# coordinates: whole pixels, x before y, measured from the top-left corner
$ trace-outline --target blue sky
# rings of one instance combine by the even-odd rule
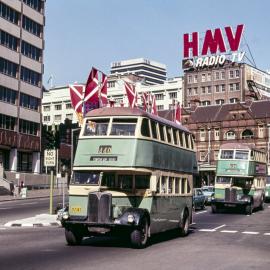
[[[270,69],[270,1],[266,0],[255,1],[237,0],[216,1],[212,0],[195,0],[191,1],[171,0],[63,0],[46,0],[46,7],[45,45],[44,60],[45,70],[43,80],[44,87],[49,87],[48,80],[52,74],[54,86],[60,86],[75,82],[86,82],[90,70],[93,65],[108,74],[111,62],[141,57],[163,63],[167,66],[168,77],[178,76],[182,74],[181,61],[183,56],[182,47],[184,33],[191,33],[195,31],[202,33],[209,29],[228,26],[235,27],[239,24],[245,24],[245,36],[258,68],[263,70]]]

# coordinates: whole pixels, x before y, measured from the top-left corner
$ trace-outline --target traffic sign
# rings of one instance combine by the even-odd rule
[[[56,150],[50,150],[48,149],[44,151],[44,166],[49,167],[54,167],[56,164]]]

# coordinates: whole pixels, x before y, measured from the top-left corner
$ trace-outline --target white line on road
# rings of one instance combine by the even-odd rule
[[[256,235],[260,233],[259,232],[245,231],[241,233],[246,234]]]
[[[8,207],[4,208],[0,208],[0,210],[11,209]]]
[[[207,232],[215,232],[215,230],[213,229],[201,229],[198,231]]]
[[[195,213],[196,215],[204,213],[207,213],[207,210],[203,211],[202,211]]]
[[[239,231],[233,230],[235,231],[231,230],[223,230],[220,232],[225,233],[237,233]]]
[[[213,229],[213,230],[217,230],[221,228],[226,226],[226,224],[224,224],[220,226]]]
[[[264,233],[264,235],[270,236],[270,233]]]
[[[32,203],[28,202],[30,203],[26,203],[16,204],[19,205],[29,205],[38,204],[38,202],[30,202]]]

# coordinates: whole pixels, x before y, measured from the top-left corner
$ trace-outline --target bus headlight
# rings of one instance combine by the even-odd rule
[[[62,216],[62,219],[66,220],[70,217],[69,216],[68,212],[64,212]]]
[[[128,223],[133,223],[135,220],[134,216],[131,214],[129,214],[127,219],[128,221]]]

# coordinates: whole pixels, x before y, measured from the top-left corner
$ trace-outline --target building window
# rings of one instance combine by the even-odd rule
[[[234,131],[228,131],[225,135],[225,139],[230,140],[232,140],[236,138],[236,135]]]
[[[11,76],[15,78],[17,77],[18,65],[10,61],[0,57],[0,73],[2,73],[6,75]]]
[[[192,83],[192,76],[190,74],[188,77],[188,83]]]
[[[199,154],[200,155],[199,158],[200,161],[205,161],[206,159],[206,152],[204,151],[200,151]]]
[[[215,91],[216,93],[220,92],[220,86],[219,85],[215,85]]]
[[[215,127],[214,134],[215,140],[219,140],[220,138],[220,129],[216,128]]]
[[[220,105],[224,104],[225,100],[224,102],[224,99],[218,99],[218,101],[217,99],[215,103],[218,105]]]
[[[198,93],[198,88],[196,86],[194,89],[194,95],[197,95]]]
[[[36,86],[40,86],[41,78],[41,74],[29,69],[22,66],[21,69],[21,80],[23,80],[25,82]]]
[[[188,95],[191,96],[192,94],[192,89],[190,88],[188,88]]]
[[[37,37],[41,37],[42,29],[42,25],[41,25],[29,18],[24,15],[23,16],[23,20],[22,27],[26,30],[34,35],[39,36]]]
[[[157,110],[159,111],[164,110],[164,105],[157,105]]]
[[[66,114],[66,119],[73,120],[73,114]]]
[[[230,70],[229,72],[229,76],[230,80],[232,78],[234,78],[234,70]]]
[[[41,49],[38,48],[24,41],[22,41],[21,46],[21,50],[22,54],[26,56],[27,57],[28,57],[37,61],[40,61],[41,59],[41,53],[42,53]]]
[[[240,90],[240,83],[235,83],[235,90],[238,91]]]
[[[20,118],[19,128],[19,132],[22,133],[33,135],[37,135],[38,134],[38,130],[39,124],[34,122],[29,121],[21,119]]]
[[[177,92],[172,92],[170,93],[169,94],[169,98],[172,99],[176,99],[177,97]]]
[[[248,129],[247,129],[243,131],[242,135],[242,139],[249,139],[254,138],[254,135],[252,131]]]
[[[201,104],[203,105],[201,106],[207,106],[211,105],[211,102],[208,100],[204,101],[203,100]]]
[[[229,89],[230,91],[234,91],[234,84],[229,84]]]
[[[240,70],[235,70],[235,77],[238,78],[240,77]]]
[[[15,120],[17,120],[13,117],[7,115],[1,114],[0,115],[0,128],[2,129],[13,130],[14,132],[15,126]]]
[[[38,11],[39,12],[40,12],[42,7],[41,2],[41,0],[23,0],[24,3],[34,9]]]
[[[55,121],[61,121],[61,115],[55,115],[54,118]]]
[[[237,103],[238,99],[236,98],[231,98],[230,101],[230,103]]]
[[[225,88],[226,90],[225,85],[226,84],[222,84],[221,87],[221,91],[224,92],[225,92]]]
[[[155,94],[156,100],[164,100],[164,95],[162,94]]]
[[[205,141],[205,135],[206,137],[205,129],[200,129],[200,134],[199,132],[200,136],[200,141]]]
[[[50,115],[47,115],[43,117],[43,119],[45,122],[49,122],[50,120]]]
[[[13,90],[0,85],[0,101],[6,102],[11,104],[15,104],[17,96],[17,92]]]
[[[211,86],[208,86],[207,89],[208,94],[210,94],[212,91]]]
[[[12,23],[13,23],[18,25],[19,15],[19,13],[13,9],[1,2],[0,3],[0,16],[5,19],[11,22]]]
[[[220,74],[221,73],[217,72],[215,74],[215,79],[218,80],[220,79]]]
[[[22,93],[20,95],[20,106],[25,108],[33,110],[38,111],[39,103],[39,99],[35,97]]]
[[[216,150],[214,152],[214,160],[218,160],[218,156],[219,152],[220,151]]]
[[[200,80],[203,82],[207,81],[206,80],[206,74],[201,74],[202,79]]]
[[[0,44],[12,50],[17,51],[18,46],[19,42],[19,39],[14,36],[10,35],[9,33],[5,32],[2,30],[0,30]]]
[[[115,81],[112,81],[108,82],[108,88],[116,87],[115,86]]]
[[[198,81],[198,75],[194,75],[194,83],[197,83]]]
[[[201,94],[205,94],[206,92],[205,87],[201,87]]]
[[[50,105],[46,105],[44,106],[43,107],[43,111],[50,111]]]
[[[222,71],[221,74],[221,79],[224,80],[225,78],[225,71]]]
[[[211,81],[211,73],[207,73],[207,81]]]
[[[72,104],[70,103],[66,103],[66,109],[72,109]]]
[[[28,172],[32,172],[32,153],[30,153],[18,152],[18,160],[17,167],[18,171]]]
[[[264,127],[265,126],[261,125],[259,126],[258,127],[258,137],[260,138],[264,138]]]
[[[62,105],[61,104],[57,104],[53,107],[55,107],[55,110],[62,110]]]

